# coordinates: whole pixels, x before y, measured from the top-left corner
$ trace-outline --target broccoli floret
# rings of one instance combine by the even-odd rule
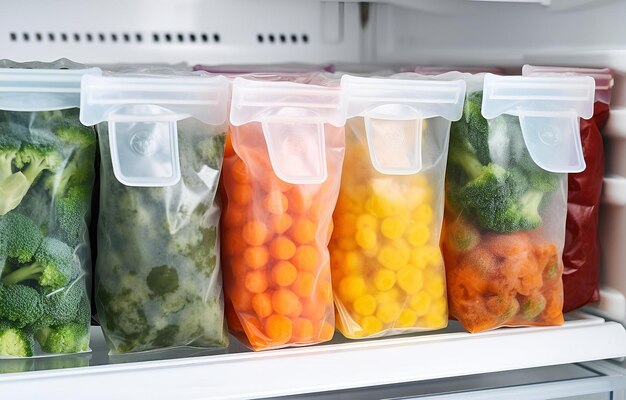
[[[63,240],[72,245],[78,244],[81,239],[81,235],[85,229],[85,218],[89,210],[91,193],[88,186],[85,185],[71,186],[64,196],[56,198],[55,208],[58,220],[59,227],[61,228]]]
[[[43,236],[39,227],[28,217],[17,212],[13,212],[5,216],[0,219],[0,237],[4,237],[6,241],[8,257],[20,263],[30,262],[39,248],[43,240]]]
[[[63,118],[53,129],[59,139],[64,143],[65,143],[77,146],[82,149],[95,147],[97,141],[95,133],[93,129],[78,123],[78,115],[74,118]]]
[[[0,182],[13,174],[14,164],[21,146],[20,141],[13,136],[12,132],[18,129],[25,129],[21,126],[9,123],[0,123]]]
[[[196,151],[199,157],[198,158],[201,162],[216,170],[220,170],[222,164],[225,144],[225,134],[221,134],[219,135],[211,136],[207,138],[203,138],[197,145]]]
[[[31,357],[33,354],[33,348],[34,342],[32,336],[28,334],[23,330],[9,324],[0,322],[0,355],[10,357]]]
[[[97,287],[96,296],[97,310],[106,310],[106,315],[100,315],[102,325],[109,331],[111,336],[118,338],[116,343],[112,343],[111,348],[118,350],[127,343],[141,340],[147,336],[150,330],[144,310],[144,306],[143,302],[148,296],[144,293],[142,293],[141,286],[127,286],[116,292],[112,293],[102,287]]]
[[[147,286],[154,295],[159,296],[163,296],[167,294],[175,292],[179,286],[179,281],[178,274],[175,268],[165,265],[152,268],[146,279]]]
[[[72,249],[66,244],[54,238],[45,238],[41,245],[35,254],[33,263],[22,267],[7,275],[2,280],[3,283],[8,285],[30,280],[37,280],[40,285],[54,289],[66,286],[79,273]]]
[[[487,164],[491,161],[490,156],[488,140],[489,138],[489,125],[487,121],[481,114],[482,100],[482,92],[474,92],[468,96],[464,104],[464,120],[467,124],[467,139],[473,148],[479,161],[483,164]]]
[[[63,354],[83,352],[88,350],[89,336],[89,327],[78,323],[69,323],[40,329],[34,336],[44,352],[56,354]]]
[[[48,325],[56,325],[68,323],[74,321],[76,318],[83,298],[86,298],[86,293],[84,289],[84,285],[82,280],[76,280],[71,285],[66,288],[43,294],[43,301],[45,313],[49,320]]]
[[[62,164],[63,158],[57,142],[41,142],[29,143],[23,143],[15,162],[16,167],[22,172],[31,186],[41,172],[48,170],[53,171]]]
[[[0,297],[0,317],[10,321],[18,328],[22,328],[27,325],[35,323],[43,316],[44,308],[39,293],[34,289],[30,287],[21,285],[11,285],[3,287]]]

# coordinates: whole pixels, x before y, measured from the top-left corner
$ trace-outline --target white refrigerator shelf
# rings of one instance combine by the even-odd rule
[[[156,352],[135,356],[108,356],[100,329],[94,328],[91,354],[68,358],[69,365],[53,358],[21,362],[27,371],[0,375],[1,393],[17,393],[24,398],[35,398],[42,395],[48,398],[74,398],[74,394],[85,393],[86,388],[97,388],[88,395],[92,399],[131,398],[170,399],[218,398],[223,399],[279,396],[420,381],[493,372],[625,357],[626,353],[626,331],[621,324],[579,312],[567,315],[567,322],[559,327],[533,328],[508,328],[476,334],[465,333],[454,321],[445,331],[363,341],[347,341],[338,334],[332,342],[310,347],[292,348],[253,353],[247,350],[234,340],[230,348],[222,353],[190,349],[168,352]],[[12,369],[6,361],[0,361],[5,370]],[[72,361],[85,367],[69,368]]]

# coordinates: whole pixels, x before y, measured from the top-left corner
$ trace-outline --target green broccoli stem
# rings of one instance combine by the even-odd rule
[[[476,156],[467,151],[459,149],[451,154],[451,159],[456,163],[462,167],[466,173],[470,181],[476,178],[481,174],[483,165],[480,162],[476,157]]]
[[[15,157],[15,153],[11,154],[5,154],[7,153],[0,155],[0,182],[2,181],[13,173],[12,170],[12,163]]]
[[[17,270],[10,273],[2,278],[2,283],[9,285],[16,284],[28,280],[33,280],[38,279],[41,274],[44,270],[44,266],[37,262],[33,262],[32,264],[23,267]]]
[[[544,195],[543,192],[531,189],[525,193],[520,199],[520,203],[522,206],[522,212],[530,214],[538,213],[539,207]]]
[[[22,170],[22,172],[30,183],[31,185],[34,181],[39,175],[41,173],[47,168],[46,164],[46,160],[42,158],[43,159],[30,163],[27,167]]]

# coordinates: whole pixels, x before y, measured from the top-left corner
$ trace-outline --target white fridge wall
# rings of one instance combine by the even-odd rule
[[[265,1],[243,0],[230,1],[210,0],[135,0],[131,1],[119,0],[95,1],[67,0],[60,2],[41,0],[3,0],[0,6],[0,58],[19,60],[51,60],[63,57],[86,63],[263,63],[292,61],[305,62],[327,62],[333,60],[358,61],[360,56],[360,30],[357,4],[329,3],[301,0],[277,0]]]

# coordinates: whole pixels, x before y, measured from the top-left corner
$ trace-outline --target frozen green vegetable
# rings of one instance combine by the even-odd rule
[[[101,185],[108,189],[101,191],[98,236],[99,255],[96,264],[96,280],[95,295],[98,314],[111,353],[116,354],[183,346],[208,347],[227,345],[227,337],[224,322],[221,278],[218,266],[219,257],[218,226],[220,209],[215,197],[222,163],[225,136],[194,120],[178,121],[178,140],[181,168],[181,180],[173,186],[159,187],[134,187],[122,185],[113,174],[106,123],[98,125],[101,148]]]
[[[95,171],[96,138],[95,131],[80,124],[76,108],[58,111],[26,112],[0,111],[0,218],[0,357],[27,357],[44,353],[59,354],[82,352],[88,350],[91,313],[86,281],[90,267],[88,228]],[[72,341],[67,339],[72,331]]]

